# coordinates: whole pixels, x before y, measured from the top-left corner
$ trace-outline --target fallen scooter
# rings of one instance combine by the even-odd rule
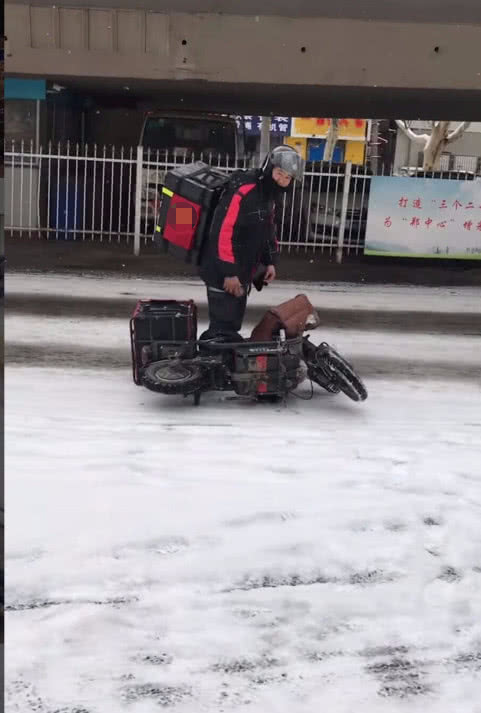
[[[320,318],[305,295],[299,295],[276,308],[268,310],[247,341],[238,335],[224,335],[208,340],[197,340],[197,310],[194,301],[156,300],[142,300],[138,302],[130,321],[133,378],[135,383],[156,392],[171,395],[193,395],[195,405],[199,404],[202,393],[210,391],[232,391],[241,396],[273,401],[285,398],[307,378],[333,394],[342,392],[354,401],[364,401],[367,397],[367,390],[352,366],[326,342],[316,346],[303,332],[320,325]]]

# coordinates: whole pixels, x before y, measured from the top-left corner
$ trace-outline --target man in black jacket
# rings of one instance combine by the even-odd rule
[[[253,276],[260,265],[265,265],[264,281],[268,283],[276,278],[277,246],[274,216],[276,199],[282,197],[282,192],[287,190],[293,179],[301,180],[303,173],[303,161],[294,148],[287,146],[279,146],[271,151],[260,169],[249,171],[239,171],[233,174],[215,210],[206,248],[201,261],[200,274],[207,287],[210,327],[200,338],[208,339],[220,336],[236,338],[241,328]]]

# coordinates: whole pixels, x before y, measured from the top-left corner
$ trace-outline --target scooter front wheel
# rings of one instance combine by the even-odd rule
[[[304,358],[307,364],[309,377],[321,387],[332,393],[337,393],[341,391],[352,400],[357,402],[366,400],[368,394],[365,386],[351,364],[327,343],[322,343],[317,347],[305,337],[304,342]]]
[[[336,383],[341,391],[352,400],[357,402],[366,400],[368,395],[367,389],[358,375],[350,363],[345,359],[335,350],[324,342],[319,348],[322,352],[322,356],[318,357],[334,375]]]

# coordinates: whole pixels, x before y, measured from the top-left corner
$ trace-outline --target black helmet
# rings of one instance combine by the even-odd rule
[[[272,150],[267,156],[262,166],[263,174],[271,168],[277,167],[281,169],[294,179],[298,180],[302,180],[305,162],[296,150],[292,147],[288,145],[280,145]]]

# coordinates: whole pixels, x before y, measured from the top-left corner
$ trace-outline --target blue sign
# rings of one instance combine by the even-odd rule
[[[42,79],[26,79],[6,78],[4,81],[4,98],[7,99],[45,100],[46,96],[46,81]]]
[[[238,116],[236,119],[238,128],[242,128],[243,124],[247,136],[256,136],[261,134],[262,116]],[[289,137],[291,128],[291,117],[272,116],[271,119],[270,133]]]
[[[310,139],[308,146],[308,161],[322,161],[324,156],[325,145],[326,141],[323,139],[314,141]],[[336,163],[340,163],[343,162],[344,154],[342,146],[337,145],[334,150],[332,161]]]

